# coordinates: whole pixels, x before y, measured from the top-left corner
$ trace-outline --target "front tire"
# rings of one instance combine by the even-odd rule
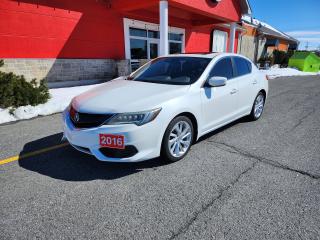
[[[192,122],[188,117],[184,116],[178,116],[171,121],[166,130],[162,142],[161,153],[161,157],[165,160],[171,162],[175,162],[184,158],[190,149],[193,141],[194,134],[194,130]]]
[[[255,99],[251,112],[249,116],[250,120],[254,121],[258,120],[261,116],[263,112],[264,108],[265,100],[265,95],[261,92],[260,91]]]

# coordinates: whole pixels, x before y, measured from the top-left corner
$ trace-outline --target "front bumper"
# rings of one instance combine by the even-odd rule
[[[160,153],[163,131],[161,127],[160,121],[156,119],[142,126],[137,126],[134,124],[112,125],[103,125],[95,128],[81,129],[75,128],[70,119],[68,110],[63,112],[64,136],[73,147],[78,150],[95,156],[98,160],[114,162],[138,162],[158,157]],[[138,152],[131,157],[123,158],[107,157],[100,151],[99,134],[105,134],[124,135],[124,140],[125,146],[134,146]]]

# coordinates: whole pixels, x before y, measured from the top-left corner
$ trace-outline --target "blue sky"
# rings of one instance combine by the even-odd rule
[[[309,49],[316,49],[320,47],[320,0],[253,0],[249,0],[253,13],[253,17],[258,19],[269,24],[274,27],[300,40],[300,44],[299,48],[304,50],[308,41]]]

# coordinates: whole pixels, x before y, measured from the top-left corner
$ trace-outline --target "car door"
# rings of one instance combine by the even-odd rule
[[[250,113],[253,103],[257,93],[258,83],[256,77],[252,72],[252,63],[245,59],[241,57],[233,57],[234,70],[238,84],[238,108],[237,113],[239,116],[244,115]]]
[[[201,94],[202,108],[204,124],[203,131],[207,132],[227,123],[234,119],[237,106],[237,94],[238,90],[237,81],[234,77],[232,62],[230,57],[224,57],[216,62],[212,68],[209,74],[207,81],[211,77],[218,76],[227,78],[227,82],[225,86],[215,87],[211,87],[206,83],[201,90]]]

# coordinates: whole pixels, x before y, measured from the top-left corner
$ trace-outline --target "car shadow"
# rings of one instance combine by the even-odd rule
[[[31,152],[38,151],[45,148],[55,146],[61,144],[62,133],[49,136],[27,143],[19,154],[20,158],[18,162],[21,167],[28,170],[57,179],[68,181],[86,181],[102,179],[105,180],[111,180],[120,178],[140,172],[146,169],[151,169],[155,170],[159,167],[166,165],[166,162],[159,158],[137,163],[114,163],[98,161],[95,157],[78,151],[74,149],[69,145],[62,146],[55,149],[32,156],[24,157]]]
[[[37,151],[61,144],[62,133],[58,133],[53,135],[38,139],[25,144],[23,149],[20,153],[19,164],[22,168],[56,179],[68,181],[86,181],[102,179],[105,180],[111,180],[121,178],[133,174],[138,173],[146,169],[151,169],[155,170],[168,164],[163,159],[158,158],[136,163],[114,163],[98,161],[95,157],[78,151],[74,149],[69,145],[66,145],[40,153]],[[248,118],[242,118],[240,119],[201,137],[195,144],[198,144],[223,131],[239,123],[248,122]],[[39,153],[37,155],[25,157],[28,154],[35,151]]]

